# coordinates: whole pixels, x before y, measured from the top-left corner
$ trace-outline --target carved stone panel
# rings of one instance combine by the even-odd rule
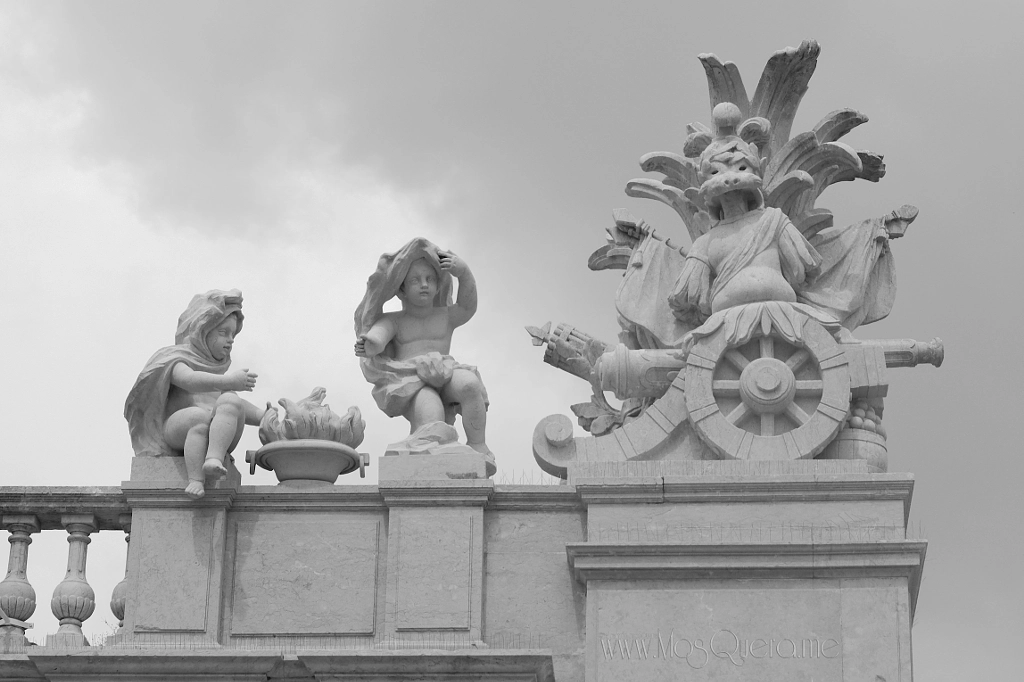
[[[475,554],[479,554],[480,512],[475,509],[432,509],[404,508],[397,511],[398,528],[396,553],[397,595],[395,607],[396,630],[469,630],[471,625],[471,609],[475,577],[480,580]]]
[[[378,560],[381,522],[376,519],[345,519],[319,512],[278,518],[252,515],[238,521],[231,610],[231,634],[236,635],[273,635],[281,632],[327,635],[372,635],[375,631]],[[283,561],[267,561],[271,557],[287,558]]]
[[[132,552],[139,557],[137,612],[134,619],[135,631],[200,632],[207,630],[208,608],[212,595],[214,569],[221,567],[220,556],[223,550],[223,534],[224,512],[214,509],[185,510],[167,509],[136,511],[133,525],[136,531]]]

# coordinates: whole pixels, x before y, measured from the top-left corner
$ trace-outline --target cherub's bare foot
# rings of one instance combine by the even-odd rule
[[[201,481],[190,481],[185,489],[185,493],[190,497],[194,499],[198,499],[204,496],[205,492],[204,487],[204,483]]]
[[[492,452],[490,451],[485,442],[475,443],[467,443],[467,445],[481,454],[484,458],[486,465],[486,475],[489,477],[493,476],[496,472],[496,465],[495,458]]]
[[[475,450],[480,453],[486,456],[493,461],[494,457],[492,453],[484,441],[479,443],[467,443],[467,445]]]
[[[206,476],[214,480],[218,480],[226,476],[227,471],[222,462],[216,459],[209,458],[205,460],[203,467],[203,471]]]

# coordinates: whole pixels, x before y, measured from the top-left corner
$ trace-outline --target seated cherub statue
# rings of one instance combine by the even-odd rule
[[[195,296],[179,318],[174,345],[159,349],[147,362],[127,398],[124,412],[136,456],[184,455],[189,481],[184,491],[192,498],[204,496],[206,478],[219,479],[227,473],[223,460],[235,448],[246,424],[258,425],[266,411],[240,398],[235,391],[252,391],[258,375],[243,368],[228,372],[234,340],[242,326],[242,296],[238,290],[225,291],[213,290]]]
[[[767,301],[797,302],[797,290],[811,283],[818,272],[823,259],[779,208],[765,207],[762,193],[761,162],[756,145],[746,143],[735,133],[741,117],[738,107],[730,103],[720,103],[713,111],[718,135],[701,153],[699,161],[700,194],[713,221],[711,229],[693,242],[669,302],[675,316],[698,324],[715,312],[739,305]]]
[[[456,361],[449,354],[454,329],[466,323],[477,311],[477,294],[475,280],[467,264],[453,253],[440,250],[429,241],[418,237],[397,252],[383,255],[374,274],[368,280],[366,293],[355,315],[355,354],[360,357],[363,374],[374,386],[372,394],[379,408],[390,417],[403,416],[411,423],[411,441],[440,422],[453,425],[456,413],[461,413],[468,446],[493,461],[485,439],[487,396],[477,368]],[[401,300],[402,310],[383,313],[383,304],[396,296]],[[452,304],[452,275],[459,280],[457,303]]]

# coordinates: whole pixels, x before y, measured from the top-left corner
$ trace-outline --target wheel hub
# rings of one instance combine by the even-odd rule
[[[778,414],[784,412],[794,398],[796,391],[796,380],[792,371],[785,362],[774,358],[764,357],[752,361],[743,369],[739,381],[740,396],[744,404],[755,414]]]

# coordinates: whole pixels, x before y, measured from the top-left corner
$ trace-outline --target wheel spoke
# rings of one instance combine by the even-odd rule
[[[774,424],[775,422],[773,413],[766,413],[768,412],[760,414],[761,428],[761,436],[774,436]]]
[[[715,397],[733,397],[739,395],[739,380],[714,380],[712,383],[712,392]]]
[[[731,424],[736,425],[750,414],[750,409],[742,402],[725,417]]]
[[[798,425],[802,425],[806,423],[810,420],[810,416],[801,408],[795,403],[791,403],[785,410],[785,414],[793,420]]]
[[[817,397],[821,395],[823,391],[823,381],[819,380],[798,380],[795,382],[796,386],[796,396],[803,397]]]
[[[793,354],[786,362],[787,365],[792,372],[796,373],[806,362],[810,357],[809,352],[805,349],[800,349]]]
[[[725,357],[738,369],[742,371],[750,362],[740,353],[736,349],[731,349],[725,353]]]
[[[763,336],[759,338],[760,353],[760,357],[765,358],[774,358],[774,347],[773,338],[770,336]]]

